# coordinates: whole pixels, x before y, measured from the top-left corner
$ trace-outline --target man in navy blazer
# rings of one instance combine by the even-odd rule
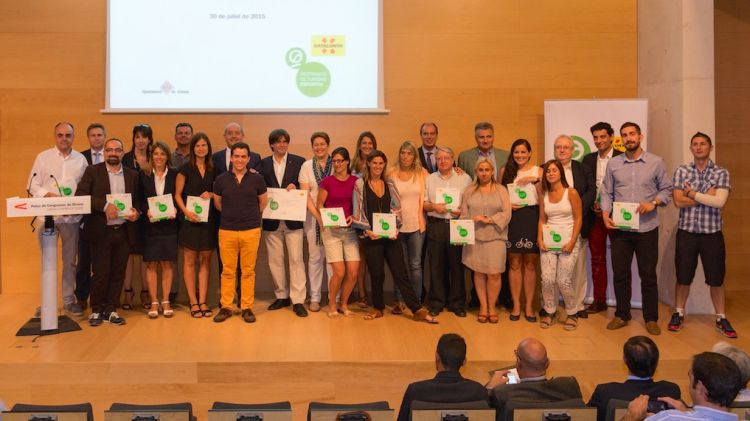
[[[223,136],[227,146],[226,148],[214,153],[213,156],[214,175],[215,177],[229,170],[231,164],[229,159],[231,155],[228,151],[230,150],[231,146],[239,142],[244,142],[244,131],[240,124],[235,122],[230,122],[225,127]],[[261,159],[259,154],[254,152],[250,152],[250,159],[248,165],[248,169],[254,170],[257,172],[261,172],[260,165]]]
[[[419,158],[422,166],[430,174],[437,171],[436,159],[435,155],[437,151],[436,146],[438,134],[438,128],[436,124],[432,122],[424,122],[420,128],[420,135],[422,144],[418,149]]]
[[[588,241],[591,254],[591,266],[594,300],[586,311],[592,314],[607,310],[606,294],[608,279],[606,256],[607,252],[606,241],[610,231],[605,227],[602,217],[599,194],[609,160],[623,153],[612,146],[612,138],[614,131],[610,124],[605,122],[599,122],[591,127],[592,137],[597,150],[585,156],[582,162],[594,176],[597,194],[595,200],[584,224],[590,227]]]
[[[126,321],[116,313],[115,309],[119,299],[131,245],[136,243],[136,223],[138,216],[138,172],[124,166],[121,161],[124,154],[123,142],[113,138],[105,143],[105,162],[87,167],[76,191],[77,196],[91,196],[91,213],[83,218],[83,234],[91,246],[93,272],[91,290],[91,305],[92,313],[89,319],[90,326],[100,326],[104,321],[121,326]],[[118,207],[106,199],[107,194],[130,194],[132,201],[131,211],[122,217],[118,217]]]
[[[681,396],[679,386],[673,382],[665,381],[654,381],[653,377],[659,361],[659,351],[657,346],[650,338],[643,336],[633,336],[626,341],[623,348],[623,359],[629,371],[629,375],[625,382],[611,382],[597,385],[587,406],[597,408],[597,421],[605,421],[607,405],[611,399],[630,401],[641,395],[648,395],[652,398],[669,397],[679,400]]]
[[[284,221],[269,219],[263,219],[263,229],[268,255],[268,263],[275,287],[275,294],[276,300],[269,306],[269,310],[275,310],[292,305],[294,313],[300,317],[306,317],[308,314],[303,304],[306,298],[306,277],[304,268],[303,249],[303,221]],[[290,134],[285,129],[275,129],[269,135],[269,144],[273,154],[263,159],[261,163],[261,170],[268,188],[299,189],[299,173],[305,159],[299,156],[287,153],[290,140]],[[286,244],[289,260],[290,279],[287,283],[284,256],[284,244]],[[272,206],[270,198],[268,206]]]
[[[566,135],[559,135],[554,142],[554,157],[562,163],[569,186],[575,188],[581,199],[582,205],[582,225],[579,243],[580,250],[585,250],[589,231],[591,227],[590,220],[588,216],[596,197],[596,189],[593,176],[589,169],[578,161],[572,159],[574,148],[573,139]],[[587,287],[587,275],[585,267],[586,255],[585,251],[579,253],[574,276],[578,317],[587,318],[589,314],[585,311],[584,304]]]
[[[76,285],[75,292],[76,300],[83,310],[87,309],[90,291],[91,279],[91,253],[89,244],[85,239],[82,231],[83,225],[79,231],[78,258],[76,272]],[[90,148],[82,152],[87,161],[88,165],[98,164],[104,161],[104,144],[106,136],[106,129],[101,123],[91,123],[87,129],[87,137],[89,142]]]

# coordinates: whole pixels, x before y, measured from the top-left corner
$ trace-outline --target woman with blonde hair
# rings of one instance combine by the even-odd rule
[[[401,202],[401,214],[402,224],[399,230],[398,239],[402,246],[411,285],[418,299],[422,296],[423,275],[422,260],[422,253],[425,236],[426,222],[423,207],[425,195],[425,180],[428,174],[421,165],[416,144],[408,140],[401,144],[399,151],[399,158],[389,170],[386,178],[392,182],[400,194]],[[393,314],[401,314],[405,308],[404,300],[398,286],[394,286],[394,293],[396,301],[392,309]]]
[[[477,322],[482,323],[498,323],[499,319],[496,310],[496,302],[501,288],[500,275],[505,270],[507,230],[511,215],[511,207],[508,193],[505,187],[496,182],[494,164],[486,158],[480,158],[475,165],[475,182],[465,190],[461,202],[461,219],[470,219],[474,221],[475,235],[475,244],[464,246],[462,260],[465,266],[474,271],[474,284],[480,304]]]

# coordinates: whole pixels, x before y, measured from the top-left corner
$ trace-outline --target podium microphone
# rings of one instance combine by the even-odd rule
[[[32,196],[30,190],[31,185],[34,179],[37,175],[37,174],[35,171],[30,178],[29,181],[26,191],[27,191],[27,196],[30,197]]]
[[[57,188],[60,195],[60,196],[64,196],[63,192],[56,178],[53,174],[50,174],[50,178],[54,181],[55,185]]]

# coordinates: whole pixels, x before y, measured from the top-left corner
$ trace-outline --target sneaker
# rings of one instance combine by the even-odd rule
[[[716,326],[717,330],[725,336],[729,338],[737,339],[737,333],[732,327],[729,321],[725,317],[720,319],[716,320]]]
[[[103,317],[104,321],[110,323],[114,325],[123,325],[126,323],[125,319],[121,317],[114,311],[113,311]]]
[[[671,331],[675,332],[680,331],[683,327],[684,320],[684,316],[682,316],[678,313],[676,312],[672,314],[670,321],[668,324],[668,330]]]
[[[77,303],[71,303],[69,304],[65,304],[64,307],[64,311],[74,316],[80,316],[84,315],[82,306]]]
[[[645,324],[646,329],[649,334],[654,335],[660,335],[661,331],[660,327],[656,321],[647,321]]]
[[[619,329],[628,325],[628,321],[624,320],[619,317],[615,317],[607,324],[606,329],[610,330],[614,330]]]
[[[101,313],[91,313],[90,317],[89,318],[89,325],[93,327],[100,326],[103,322],[101,315]]]

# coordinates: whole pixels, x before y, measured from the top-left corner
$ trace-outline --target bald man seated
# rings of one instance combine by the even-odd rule
[[[532,403],[542,403],[562,401],[573,399],[583,399],[579,385],[575,377],[563,377],[547,378],[546,372],[550,364],[545,346],[538,340],[533,338],[526,338],[520,342],[515,352],[516,356],[516,368],[520,382],[516,384],[508,384],[508,370],[502,371],[495,371],[486,386],[490,396],[490,404],[497,409],[497,420],[505,421],[504,411],[505,407],[509,402]]]

